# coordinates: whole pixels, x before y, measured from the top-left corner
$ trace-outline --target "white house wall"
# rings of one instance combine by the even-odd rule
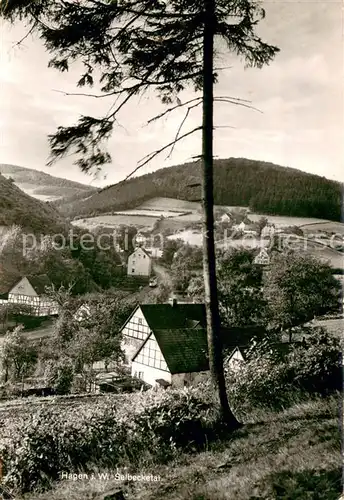
[[[228,367],[233,370],[233,369],[237,369],[240,367],[241,363],[245,361],[240,350],[236,348],[232,355],[228,361]]]
[[[162,379],[171,384],[172,380],[171,372],[166,371],[150,366],[144,365],[136,361],[132,362],[132,368],[131,370],[132,376],[136,376],[141,378],[145,382],[153,386],[157,385],[156,380]]]
[[[10,295],[15,296],[29,296],[36,297],[38,296],[36,292],[29,281],[26,277],[23,277],[10,291]]]
[[[24,277],[11,289],[8,295],[8,303],[17,304],[31,307],[32,315],[39,316],[47,316],[51,315],[58,314],[58,306],[55,302],[48,298],[43,296],[43,297],[38,295],[27,278]]]
[[[141,309],[142,308],[138,308],[135,312],[128,322],[127,322],[122,330],[122,340],[121,347],[124,352],[126,359],[126,364],[130,364],[133,356],[146,339],[150,333],[150,329]]]
[[[135,361],[144,365],[147,365],[153,368],[160,369],[158,370],[168,371],[167,365],[163,355],[153,334],[152,334],[143,347],[137,355]]]
[[[151,272],[152,265],[151,263],[151,259],[142,249],[138,248],[129,256],[127,266],[127,276],[150,276]]]
[[[171,374],[169,371],[165,359],[153,334],[152,334],[135,358],[135,359],[132,363],[132,376],[136,376],[138,377],[147,383],[154,386],[157,379],[162,379],[171,384],[172,378]]]

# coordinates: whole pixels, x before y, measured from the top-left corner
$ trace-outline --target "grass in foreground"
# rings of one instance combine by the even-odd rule
[[[279,413],[262,412],[249,415],[243,428],[219,442],[209,444],[206,451],[196,454],[182,454],[174,462],[164,466],[152,465],[154,458],[143,465],[141,470],[120,470],[120,474],[151,474],[162,479],[158,482],[146,482],[120,481],[115,478],[116,471],[104,470],[94,470],[94,478],[62,481],[53,485],[53,489],[43,494],[29,494],[23,497],[27,500],[88,500],[97,498],[104,492],[121,487],[127,499],[144,500],[220,500],[227,499],[246,500],[271,499],[286,500],[296,499],[305,500],[338,500],[341,493],[341,459],[339,409],[338,398],[332,398],[299,404]]]

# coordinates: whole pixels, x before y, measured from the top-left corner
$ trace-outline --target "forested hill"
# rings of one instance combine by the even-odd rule
[[[316,175],[310,174],[294,169],[254,160],[232,158],[228,159],[215,160],[214,169],[214,195],[216,205],[248,206],[252,211],[269,214],[312,217],[339,221],[341,217],[341,184]],[[189,187],[201,182],[200,161],[157,170],[153,173],[134,178],[124,183],[106,187],[87,199],[62,202],[56,202],[56,205],[63,214],[73,217],[79,215],[94,215],[115,210],[132,208],[153,197],[167,197],[185,200],[200,199],[200,186]]]
[[[35,234],[52,234],[66,231],[67,225],[64,219],[56,209],[49,204],[38,200],[28,195],[21,190],[11,181],[0,174],[0,226],[10,226],[14,224],[20,226],[26,231],[32,232]]]
[[[42,171],[14,165],[4,164],[0,164],[0,173],[5,177],[13,181],[15,185],[28,194],[33,197],[45,201],[49,201],[76,196],[85,198],[98,190],[95,187],[83,184],[63,178],[59,178]]]

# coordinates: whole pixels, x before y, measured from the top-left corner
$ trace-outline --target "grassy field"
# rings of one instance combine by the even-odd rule
[[[270,221],[268,222],[273,223],[277,227],[300,226],[312,224],[324,223],[328,224],[328,221],[320,219],[309,218],[299,217],[279,216],[275,215],[266,215],[262,214],[250,213],[248,217],[254,222],[258,221],[261,217],[265,217]]]
[[[200,209],[200,203],[171,198],[157,197],[158,198],[153,198],[145,202],[136,208],[141,210],[148,209],[164,210],[191,211],[196,211]]]
[[[202,235],[200,232],[196,232],[191,230],[184,230],[168,237],[168,239],[172,240],[175,239],[182,239],[185,243],[196,246],[202,246]]]
[[[249,237],[242,239],[236,239],[236,240],[228,238],[226,241],[217,242],[216,245],[217,248],[235,248],[244,246],[246,248],[255,248],[269,245],[269,240],[265,239],[261,239]],[[168,237],[168,239],[182,239],[186,243],[195,246],[202,246],[202,233],[198,232],[188,229],[186,229]]]
[[[266,412],[252,412],[246,416],[244,427],[219,441],[209,444],[203,452],[190,454],[183,453],[172,463],[165,465],[154,465],[154,461],[143,461],[140,470],[127,469],[115,470],[104,470],[94,469],[94,477],[85,477],[74,480],[65,480],[58,483],[47,493],[25,495],[25,500],[87,500],[96,499],[102,493],[121,488],[126,499],[145,500],[256,500],[260,499],[273,500],[337,500],[342,492],[341,481],[342,461],[340,447],[339,400],[334,398],[298,404],[280,413]],[[144,474],[156,476],[161,480],[155,482],[123,481],[115,477],[116,472],[123,474]]]
[[[144,209],[134,209],[130,210],[126,210],[118,212],[116,212],[116,215],[125,215],[146,216],[158,218],[162,216],[165,217],[177,217],[181,216],[185,214],[185,211],[181,211],[171,210],[172,211],[161,209],[162,210]]]
[[[154,224],[157,219],[158,218],[150,216],[126,215],[105,215],[82,219],[72,221],[72,224],[76,226],[86,228],[90,230],[103,225],[104,226],[116,228],[120,225],[134,225],[140,227],[151,228]]]
[[[141,228],[151,228],[161,215],[168,219],[162,222],[160,229],[167,229],[175,231],[185,228],[191,223],[200,222],[202,217],[201,206],[199,202],[188,201],[171,198],[155,197],[132,209],[119,212],[114,215],[102,215],[73,221],[72,224],[77,226],[86,228],[91,230],[101,225],[105,225],[109,227],[115,227],[122,224],[134,225]],[[298,217],[278,216],[250,213],[249,217],[252,222],[256,222],[262,217],[267,217],[270,222],[275,224],[275,226],[281,228],[291,226],[300,226],[305,232],[331,231],[344,234],[344,224],[317,219]],[[215,206],[215,209],[225,209],[229,211],[234,211],[245,209],[245,207],[230,206]],[[190,236],[188,233],[182,237],[191,244],[198,244],[199,237]]]
[[[301,226],[302,230],[306,233],[310,232],[311,233],[315,232],[316,231],[323,231],[344,234],[344,224],[342,223],[329,221],[323,222],[318,223],[314,221],[313,223],[306,224]]]
[[[294,237],[289,240],[288,246],[289,248],[299,252],[306,253],[315,257],[325,262],[329,262],[332,267],[337,268],[344,268],[344,254],[336,250],[335,249],[308,239],[300,239],[298,242],[295,237]]]
[[[315,326],[319,326],[324,328],[330,333],[341,340],[343,338],[344,324],[344,319],[342,316],[341,318],[331,319],[321,319],[313,320],[310,324],[310,325]]]

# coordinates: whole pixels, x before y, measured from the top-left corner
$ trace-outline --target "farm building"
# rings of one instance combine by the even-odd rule
[[[265,265],[269,265],[270,263],[270,257],[265,249],[263,247],[257,255],[254,260],[254,264]]]
[[[227,355],[224,360],[224,369],[226,373],[230,370],[236,370],[240,367],[242,363],[246,363],[248,354],[248,344],[244,345],[238,345],[232,350],[227,351]],[[290,342],[286,339],[285,341],[272,343],[270,345],[268,348],[282,359],[284,357],[295,347],[301,347],[305,342],[299,340]]]
[[[163,250],[161,248],[155,247],[146,247],[145,249],[148,254],[149,254],[151,258],[161,258],[163,254]]]
[[[237,346],[234,349],[227,357],[224,361],[224,365],[226,366],[225,371],[229,369],[236,369],[241,366],[239,365],[243,362],[245,362],[245,349],[246,348]]]
[[[137,247],[133,253],[128,257],[127,270],[127,276],[145,276],[149,277],[151,273],[152,267],[152,261],[150,256],[145,249],[141,247]]]
[[[134,355],[153,330],[158,329],[183,329],[193,327],[199,324],[205,327],[205,317],[204,306],[200,304],[178,304],[175,299],[168,304],[144,304],[137,306],[131,315],[122,327],[121,332],[123,336],[122,346],[126,359],[126,363],[130,365]]]
[[[275,234],[275,230],[276,230],[274,225],[272,224],[268,224],[263,228],[261,232],[261,236],[263,239],[266,238],[270,238]]]
[[[168,304],[147,304],[138,306],[123,326],[121,331],[123,336],[122,345],[127,366],[131,368],[131,374],[153,386],[157,385],[181,387],[195,383],[203,378],[208,376],[209,372],[205,308],[204,304],[193,304],[187,303],[179,304],[175,299]],[[222,329],[222,333],[224,346],[232,351],[241,344],[245,345],[252,336],[259,333],[256,328],[234,328]]]
[[[225,213],[220,217],[220,221],[223,223],[230,223],[232,220],[231,215],[227,213]]]
[[[137,247],[144,246],[147,242],[149,239],[150,238],[141,232],[139,232],[135,235],[134,239],[136,248]]]
[[[179,329],[156,329],[150,333],[148,337],[134,356],[132,362],[132,375],[141,379],[145,382],[153,386],[157,384],[164,385],[171,385],[175,387],[180,387],[194,383],[198,380],[207,375],[209,368],[207,353],[207,340],[204,328],[195,327],[197,328]]]
[[[245,231],[246,225],[244,222],[242,222],[239,224],[233,225],[233,229],[237,231]]]
[[[5,279],[3,273],[0,277],[0,304],[16,304],[26,306],[30,309],[24,313],[35,316],[49,316],[58,314],[58,305],[49,298],[46,293],[46,288],[52,285],[47,275],[41,275],[18,277],[11,280]]]

